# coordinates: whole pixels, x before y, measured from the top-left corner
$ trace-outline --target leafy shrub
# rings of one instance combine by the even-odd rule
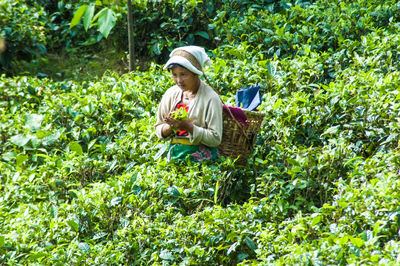
[[[0,21],[0,34],[6,41],[6,51],[0,55],[0,73],[12,73],[12,63],[21,59],[37,59],[46,53],[46,37],[47,31],[45,27],[45,20],[43,20],[44,11],[43,8],[38,5],[31,5],[23,1],[2,1],[0,4],[0,10],[3,15]]]
[[[11,78],[0,76],[0,262],[7,264],[205,264],[231,265],[288,264],[399,264],[399,165],[399,55],[394,48],[398,47],[396,4],[386,5],[371,1],[343,2],[337,7],[329,1],[299,2],[276,13],[260,9],[258,20],[253,11],[259,7],[239,8],[237,1],[231,1],[229,8],[235,7],[244,20],[258,22],[254,27],[273,22],[294,21],[289,28],[315,29],[325,15],[338,24],[324,25],[332,30],[328,33],[312,34],[313,42],[307,42],[300,33],[269,34],[278,40],[273,53],[266,53],[262,30],[256,33],[245,29],[249,26],[234,17],[226,17],[227,31],[246,31],[260,40],[222,40],[219,47],[212,51],[213,65],[205,70],[224,101],[232,103],[236,89],[259,81],[264,99],[259,109],[267,115],[247,167],[234,167],[232,160],[222,158],[218,161],[204,164],[167,162],[163,156],[168,144],[156,138],[153,129],[157,104],[166,88],[172,85],[169,73],[153,63],[148,71],[119,75],[110,71],[99,79],[82,82],[65,80],[61,81],[22,76]],[[363,27],[356,28],[359,21],[367,22]],[[374,20],[374,16],[385,18],[383,22]],[[281,56],[277,56],[276,49],[282,49]]]

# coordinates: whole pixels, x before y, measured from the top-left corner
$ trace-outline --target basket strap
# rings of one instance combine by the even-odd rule
[[[243,126],[233,115],[229,107],[227,109],[229,113],[232,118],[237,124],[241,130],[248,143],[251,144],[250,141],[250,140],[245,133]],[[224,103],[220,96],[218,91],[212,86],[210,80],[209,80],[203,70],[203,75],[208,84],[217,94],[223,105],[224,105]],[[250,146],[251,148],[251,145]]]

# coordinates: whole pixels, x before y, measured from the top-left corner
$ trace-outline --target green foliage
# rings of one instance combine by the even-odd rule
[[[215,25],[212,23],[217,15],[219,21],[224,21],[231,16],[241,15],[247,12],[247,9],[258,10],[269,9],[272,13],[290,7],[282,1],[275,0],[259,1],[243,1],[239,2],[228,0],[220,1],[167,0],[169,1],[132,1],[133,9],[135,38],[135,47],[141,57],[149,57],[154,58],[160,62],[167,57],[172,47],[197,43],[212,49],[220,42],[220,38],[215,35]],[[117,38],[119,42],[127,46],[127,33],[126,29],[127,13],[125,1],[97,1],[96,5],[88,2],[82,5],[77,7],[71,20],[71,28],[78,26],[81,20],[85,31],[94,26],[105,38],[114,31],[114,38]],[[96,33],[92,31],[83,43],[86,45],[97,43],[101,40]],[[222,19],[220,15],[221,12],[232,15],[224,15]],[[95,13],[96,8],[102,8]]]
[[[275,0],[237,1],[228,0],[218,1],[167,0],[169,1],[147,1],[146,5],[133,1],[135,38],[138,42],[136,45],[139,54],[153,58],[160,64],[165,61],[173,47],[195,44],[203,46],[212,50],[221,43],[221,36],[216,36],[216,28],[214,21],[217,20],[225,22],[229,17],[238,15],[241,16],[246,13],[249,8],[258,10],[269,9],[275,12],[281,9],[280,4],[283,1]],[[224,13],[222,18],[220,13]]]
[[[91,4],[92,5],[83,5],[78,8],[75,13],[71,21],[70,26],[71,28],[77,25],[82,17],[83,24],[86,31],[90,28],[89,27],[97,21],[98,27],[99,32],[106,38],[107,38],[112,28],[115,26],[116,20],[115,14],[111,8],[105,7],[102,9],[94,16],[95,5]]]
[[[60,53],[60,48],[68,53],[72,50],[79,48],[81,54],[96,53],[106,45],[106,49],[117,49],[119,60],[124,58],[120,51],[127,51],[128,41],[126,22],[127,18],[126,1],[91,1],[65,0],[56,2],[47,0],[25,1],[4,1],[5,13],[11,15],[1,22],[7,31],[3,33],[11,47],[6,51],[12,55],[3,54],[2,71],[10,74],[32,72],[36,72],[35,69],[51,64],[42,54],[48,51]],[[159,63],[164,62],[173,47],[191,44],[201,45],[211,49],[215,48],[225,37],[215,33],[222,31],[215,27],[223,25],[231,18],[245,15],[248,11],[253,12],[264,10],[275,12],[288,9],[291,5],[282,0],[235,1],[229,0],[215,1],[169,0],[167,1],[132,1],[133,6],[135,51],[139,59],[154,60]],[[27,8],[21,8],[28,18],[23,19],[15,13],[20,11],[15,9],[17,3],[22,3]],[[21,35],[25,38],[24,30],[28,28],[34,28],[29,32],[30,37],[21,43]],[[32,66],[18,63],[13,67],[9,64],[13,61],[27,60]],[[39,72],[37,76],[49,76],[47,73]],[[40,27],[37,26],[36,20],[40,20]],[[105,40],[109,35],[113,37]],[[16,31],[19,36],[14,36]],[[93,44],[104,44],[99,46]],[[10,19],[14,23],[9,23]],[[29,43],[32,38],[33,43]]]
[[[171,114],[171,117],[175,118],[173,119],[182,120],[187,120],[189,119],[188,114],[185,108],[184,107],[180,107],[180,108]]]
[[[0,77],[0,263],[12,265],[40,264],[219,265],[337,265],[358,264],[398,265],[400,255],[400,182],[398,178],[400,169],[399,70],[398,4],[393,1],[342,1],[337,3],[322,0],[306,2],[238,1],[224,1],[226,7],[213,6],[219,15],[214,21],[215,35],[209,34],[210,40],[219,36],[218,48],[209,52],[214,65],[204,69],[225,102],[232,103],[236,89],[259,81],[264,101],[258,108],[267,114],[248,165],[238,168],[229,157],[208,163],[169,163],[163,156],[168,144],[156,138],[153,127],[158,103],[167,87],[173,86],[169,73],[156,64],[151,64],[148,70],[122,75],[109,71],[98,79],[56,81],[51,79],[25,76]],[[203,3],[187,1],[193,8],[193,14],[200,11]],[[168,11],[168,5],[148,1],[149,5]],[[118,32],[118,22],[112,31]]]
[[[45,22],[42,18],[44,12],[43,8],[36,4],[30,5],[24,1],[0,1],[0,11],[2,15],[0,22],[0,36],[4,38],[6,42],[6,49],[4,53],[0,53],[0,73],[11,73],[12,63],[21,58],[37,59],[46,53],[46,33]]]

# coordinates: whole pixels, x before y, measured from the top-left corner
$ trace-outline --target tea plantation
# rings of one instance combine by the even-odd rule
[[[33,25],[28,36],[14,16],[0,21],[0,29],[4,39],[21,35],[8,45],[10,54],[3,53],[2,69],[4,74],[0,77],[0,264],[9,265],[400,265],[400,49],[400,2],[372,0],[340,1],[223,1],[222,5],[215,1],[144,1],[147,9],[136,9],[136,13],[143,12],[142,21],[137,21],[136,30],[148,19],[156,23],[156,13],[167,23],[181,23],[178,29],[190,29],[185,38],[177,39],[173,24],[164,24],[163,46],[157,46],[149,40],[137,48],[139,59],[150,58],[149,67],[123,73],[110,69],[98,76],[79,76],[85,68],[71,70],[75,75],[47,73],[53,67],[46,64],[46,53],[59,44],[71,49],[88,36],[98,36],[95,26],[86,32],[82,25],[69,29],[68,24],[81,1],[58,1],[58,8],[44,1],[2,1],[0,8],[33,18],[28,12],[33,12],[44,22],[41,29]],[[253,153],[246,166],[235,165],[233,158],[220,158],[214,162],[166,162],[165,153],[168,143],[158,139],[154,132],[155,114],[162,95],[173,83],[169,71],[162,70],[164,59],[176,45],[194,44],[205,46],[213,62],[205,71],[225,102],[233,105],[236,91],[248,85],[260,83],[263,101],[259,109],[266,114]],[[123,20],[119,20],[107,39],[97,40],[96,48],[83,48],[101,55],[101,49],[126,34]],[[30,47],[32,72],[24,71],[18,46]],[[188,16],[172,21],[169,6]],[[201,19],[189,19],[196,14],[205,14]],[[64,42],[69,35],[71,41],[68,47]],[[149,8],[164,4],[159,10]],[[58,9],[57,14],[45,8]],[[91,59],[85,56],[86,63],[90,65]]]

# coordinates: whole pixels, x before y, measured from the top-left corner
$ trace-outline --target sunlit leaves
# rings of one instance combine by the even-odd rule
[[[90,245],[86,243],[82,242],[78,244],[78,248],[83,252],[85,253],[89,253],[90,251]]]
[[[69,146],[69,150],[76,153],[78,155],[82,155],[83,151],[81,145],[79,143],[72,141],[74,142],[70,142]]]
[[[167,250],[163,250],[159,253],[161,254],[159,255],[162,260],[172,261],[174,258],[171,252]]]
[[[111,8],[105,7],[99,11],[96,15],[94,15],[95,9],[95,5],[82,5],[75,12],[70,24],[70,28],[74,27],[79,24],[80,21],[83,20],[83,24],[86,31],[96,22],[97,22],[99,32],[106,38],[107,38],[110,32],[115,25],[116,21],[116,17],[113,10]]]
[[[71,28],[75,26],[80,22],[81,18],[85,12],[88,6],[87,5],[83,5],[81,6],[80,6],[74,14],[74,15],[71,21],[70,26]]]
[[[97,17],[98,15],[98,24],[100,33],[106,38],[107,38],[110,32],[115,25],[116,21],[116,18],[112,9],[108,8],[104,8],[95,16]]]
[[[79,230],[79,221],[78,221],[75,219],[69,219],[66,221],[67,223],[71,228],[72,229],[76,232],[80,231]]]
[[[30,114],[25,117],[25,125],[33,132],[38,131],[41,127],[42,122],[44,117],[43,115],[34,114]]]
[[[29,141],[30,139],[31,141],[31,138],[26,136],[23,134],[18,134],[20,135],[13,136],[10,140],[10,142],[20,147],[22,147],[26,145]]]
[[[92,23],[93,16],[94,16],[95,7],[94,5],[90,5],[86,8],[85,12],[83,16],[83,24],[86,31],[89,29]],[[72,22],[71,23],[72,25]]]
[[[222,10],[215,24],[190,36],[196,40],[214,41],[213,30],[218,30],[221,43],[219,48],[210,52],[214,64],[205,70],[225,100],[232,102],[236,89],[258,82],[262,85],[263,102],[260,109],[266,113],[266,120],[257,139],[254,152],[247,167],[234,167],[229,159],[206,164],[186,163],[168,163],[164,158],[170,142],[157,139],[154,134],[155,114],[163,92],[173,84],[168,73],[162,71],[162,65],[152,64],[148,70],[124,75],[109,72],[100,79],[84,82],[56,81],[31,77],[0,77],[0,115],[0,222],[3,230],[0,236],[0,260],[6,264],[103,264],[274,265],[298,265],[395,264],[400,252],[398,237],[400,223],[399,98],[398,48],[399,40],[395,31],[398,18],[394,14],[389,27],[374,28],[388,13],[379,12],[396,5],[392,2],[378,6],[368,1],[356,1],[342,4],[343,13],[334,13],[337,7],[328,1],[304,2],[297,1],[298,5],[281,13],[262,11],[256,5],[250,10],[240,8],[242,16],[224,16]],[[86,30],[100,25],[89,5],[80,17]],[[159,54],[174,44],[171,40],[155,41],[149,45]],[[104,25],[112,25],[113,18],[104,10]],[[219,6],[206,2],[208,13]],[[164,23],[163,30],[172,30],[175,24]],[[364,17],[350,16],[351,12],[370,15]],[[188,21],[177,20],[183,29]],[[241,1],[245,4],[253,5],[255,1]],[[191,8],[199,3],[190,1]],[[359,28],[345,28],[352,24]],[[355,9],[362,3],[362,9]]]

